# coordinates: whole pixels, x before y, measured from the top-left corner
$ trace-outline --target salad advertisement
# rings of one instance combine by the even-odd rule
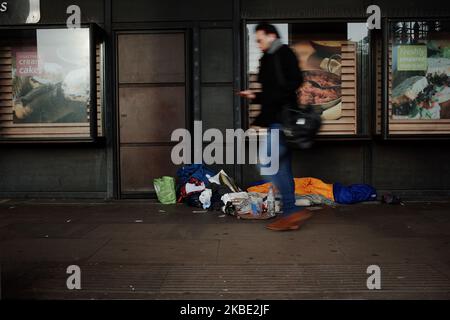
[[[392,64],[393,77],[392,90],[392,119],[430,119],[434,120],[443,119],[450,119],[450,40],[429,40],[422,43],[412,45],[406,44],[398,45],[394,45],[393,49]]]

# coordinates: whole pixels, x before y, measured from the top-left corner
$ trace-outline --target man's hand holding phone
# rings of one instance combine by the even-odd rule
[[[254,92],[250,90],[243,90],[245,91],[240,91],[238,94],[238,95],[247,99],[255,99],[256,96]]]

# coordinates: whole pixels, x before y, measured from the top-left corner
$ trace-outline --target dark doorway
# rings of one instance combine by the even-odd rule
[[[170,139],[172,130],[186,127],[186,36],[184,32],[170,32],[120,33],[117,38],[118,56],[118,92],[120,187],[122,197],[147,197],[153,193],[153,179],[165,175],[174,176],[176,168],[170,159],[171,148],[174,144]]]

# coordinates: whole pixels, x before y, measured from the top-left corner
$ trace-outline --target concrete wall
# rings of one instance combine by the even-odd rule
[[[0,197],[95,197],[104,198],[106,193],[106,153],[104,148],[67,146],[61,145],[19,145],[15,146],[3,145],[0,149]]]
[[[319,142],[312,149],[303,151],[295,151],[293,159],[293,172],[295,177],[315,177],[329,183],[340,182],[344,184],[365,183],[372,184],[380,193],[389,190],[401,195],[408,199],[448,199],[450,195],[450,150],[448,142],[396,142]],[[246,166],[243,171],[244,177],[244,186],[261,179],[255,166]]]

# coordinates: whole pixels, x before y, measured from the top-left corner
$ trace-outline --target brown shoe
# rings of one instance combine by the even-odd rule
[[[282,231],[295,230],[299,229],[300,226],[304,224],[306,220],[310,218],[312,215],[311,213],[306,211],[307,210],[302,210],[297,212],[296,212],[285,217],[282,217],[278,219],[272,223],[267,225],[266,228],[271,230],[278,231]]]

